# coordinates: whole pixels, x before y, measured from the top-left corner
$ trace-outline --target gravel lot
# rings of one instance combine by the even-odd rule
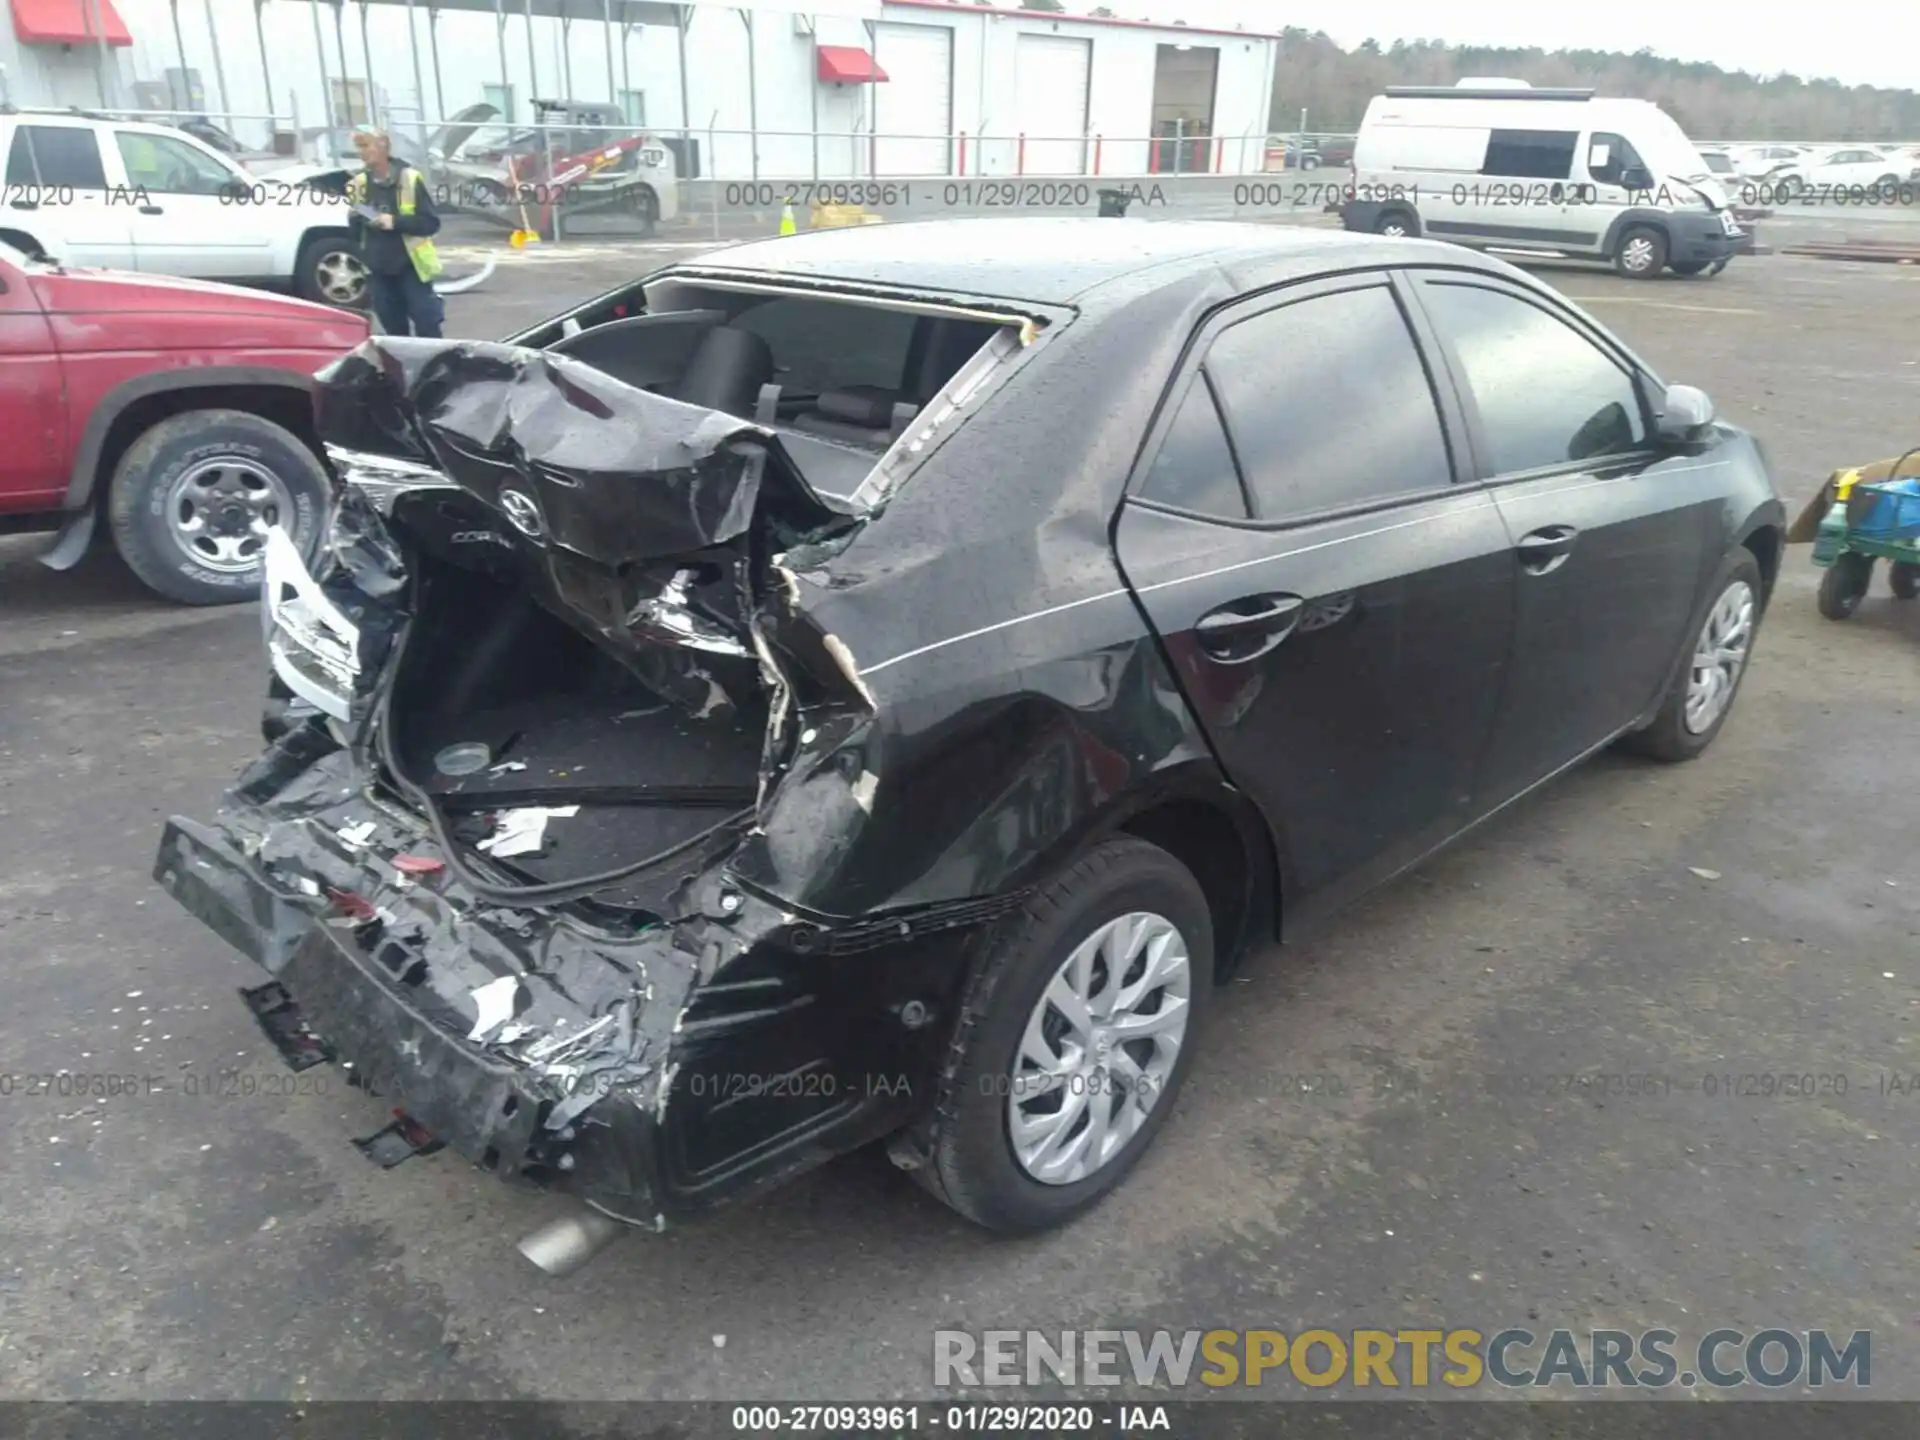
[[[1843,627],[1817,618],[1806,551],[1793,551],[1734,719],[1704,761],[1674,770],[1603,756],[1302,947],[1264,955],[1226,995],[1175,1121],[1123,1191],[1076,1228],[1032,1241],[986,1239],[867,1154],[681,1234],[625,1240],[573,1281],[546,1280],[510,1248],[560,1204],[508,1191],[444,1155],[380,1172],[347,1143],[385,1123],[379,1104],[339,1084],[297,1095],[233,994],[257,975],[147,878],[163,816],[204,812],[254,750],[263,669],[255,608],[192,612],[151,601],[108,554],[54,576],[12,543],[0,579],[0,959],[15,986],[0,1014],[0,1070],[18,1078],[61,1070],[157,1076],[166,1092],[132,1098],[0,1097],[0,1395],[22,1398],[848,1398],[929,1393],[935,1327],[1477,1325],[1873,1329],[1876,1395],[1918,1399],[1913,1211],[1920,1096],[1882,1094],[1883,1077],[1920,1073],[1920,870],[1911,836],[1920,778],[1920,608],[1876,595]],[[1738,261],[1718,280],[1637,284],[1570,267],[1547,272],[1672,379],[1699,384],[1768,443],[1792,512],[1831,468],[1920,444],[1920,269],[1769,258]],[[481,290],[448,302],[455,334],[498,336],[684,250],[513,259]],[[1844,1075],[1847,1093],[1794,1099],[1709,1095],[1705,1076]],[[1664,1077],[1652,1095],[1555,1087],[1567,1073]],[[238,1077],[209,1095],[181,1093],[226,1071]]]

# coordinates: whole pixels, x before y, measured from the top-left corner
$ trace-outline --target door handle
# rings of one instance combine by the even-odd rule
[[[138,206],[139,213],[147,215],[160,215],[164,214],[164,210],[161,206],[150,204]]]
[[[1292,594],[1256,594],[1234,600],[1205,613],[1195,624],[1194,630],[1199,646],[1214,659],[1229,664],[1245,663],[1260,657],[1289,636],[1298,623],[1305,605],[1303,598]]]
[[[1565,563],[1574,548],[1578,533],[1577,528],[1569,525],[1554,525],[1537,529],[1521,537],[1514,547],[1522,568],[1527,574],[1538,575],[1549,574]]]

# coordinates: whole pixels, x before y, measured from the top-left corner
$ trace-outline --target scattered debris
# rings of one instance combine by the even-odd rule
[[[1690,873],[1704,880],[1716,881],[1722,878],[1721,871],[1700,867],[1689,867]]]
[[[356,1139],[352,1142],[367,1158],[385,1169],[391,1169],[411,1157],[430,1155],[443,1148],[443,1142],[435,1138],[415,1120],[396,1109],[394,1122],[372,1135]]]
[[[488,774],[494,776],[523,771],[527,769],[526,761],[510,760],[501,762],[489,767]]]
[[[559,807],[527,807],[501,812],[496,818],[496,832],[478,843],[478,848],[499,858],[538,853],[544,845],[546,825],[549,819],[572,817],[578,813],[578,804]]]
[[[339,839],[348,846],[356,849],[364,847],[371,839],[377,828],[376,822],[369,820],[358,824],[341,828],[338,832]]]

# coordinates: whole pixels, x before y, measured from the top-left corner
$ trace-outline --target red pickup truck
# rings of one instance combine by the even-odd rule
[[[43,561],[61,570],[79,561],[103,513],[120,554],[140,579],[160,594],[185,603],[218,604],[257,596],[264,536],[278,523],[304,548],[324,516],[328,484],[312,429],[309,389],[313,372],[367,337],[368,321],[357,314],[269,294],[198,281],[64,267],[0,246],[0,534],[59,529],[62,533]]]

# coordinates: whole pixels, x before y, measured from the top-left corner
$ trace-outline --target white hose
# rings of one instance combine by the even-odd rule
[[[464,293],[477,287],[489,278],[495,270],[496,261],[490,256],[483,263],[480,269],[473,274],[459,279],[450,280],[443,277],[433,281],[433,289],[440,295],[444,296]]]

